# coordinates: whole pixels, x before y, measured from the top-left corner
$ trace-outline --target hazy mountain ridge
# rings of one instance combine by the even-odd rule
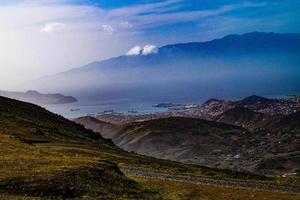
[[[298,54],[300,54],[300,34],[288,34],[266,33],[255,32],[241,35],[231,35],[223,38],[205,42],[168,45],[159,48],[157,53],[147,55],[125,56],[121,56],[98,62],[91,63],[85,66],[77,68],[52,76],[45,77],[33,82],[33,86],[49,91],[65,91],[76,96],[82,96],[87,95],[85,91],[98,92],[98,96],[114,96],[142,98],[154,98],[160,96],[164,93],[165,98],[171,98],[179,94],[189,97],[193,94],[207,94],[211,96],[216,96],[222,94],[222,91],[226,90],[228,94],[243,96],[249,95],[254,89],[258,94],[271,93],[275,93],[274,87],[277,87],[276,93],[293,93],[298,91],[300,69],[298,65],[300,61]],[[144,92],[151,89],[151,92]],[[251,81],[251,88],[249,84]]]
[[[203,56],[223,56],[227,54],[233,54],[238,57],[244,54],[257,53],[260,55],[277,52],[279,53],[286,52],[293,54],[300,53],[300,34],[280,34],[272,33],[254,32],[241,35],[229,35],[222,38],[206,42],[196,42],[177,44],[163,46],[158,49],[158,53],[154,53],[149,55],[125,56],[121,56],[98,62],[91,63],[85,66],[68,71],[67,73],[70,73],[85,70],[95,70],[101,68],[112,67],[116,68],[121,67],[140,67],[149,66],[155,67],[155,65],[175,58],[179,54],[183,54],[187,56],[195,56],[199,58]]]
[[[234,54],[239,57],[242,54],[254,53],[258,53],[263,55],[269,52],[276,52],[280,53],[283,49],[288,52],[294,53],[299,51],[300,38],[300,34],[281,34],[271,33],[255,32],[239,35],[229,35],[224,37],[220,39],[216,39],[208,42],[195,42],[182,44],[168,45],[161,48],[162,51],[195,52],[197,56],[206,55],[216,55],[220,56],[226,54]]]

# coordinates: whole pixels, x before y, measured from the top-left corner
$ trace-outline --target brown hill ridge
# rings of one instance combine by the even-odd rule
[[[199,164],[211,167],[235,169],[236,170],[243,170],[265,174],[276,174],[295,173],[300,167],[299,162],[299,139],[300,135],[299,122],[299,112],[288,115],[273,115],[256,112],[247,107],[233,107],[220,114],[215,117],[214,121],[209,121],[197,118],[166,117],[121,125],[106,124],[101,122],[101,132],[98,126],[97,119],[88,119],[89,123],[84,123],[81,118],[81,122],[85,127],[99,132],[106,138],[112,139],[115,144],[128,151],[133,151],[143,155],[147,155],[159,158],[175,160],[182,162]],[[274,165],[271,164],[273,159],[282,161]],[[210,103],[214,104],[219,102],[214,101]]]

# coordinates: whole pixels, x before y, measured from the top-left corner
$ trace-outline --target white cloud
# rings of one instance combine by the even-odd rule
[[[126,55],[129,56],[146,55],[154,54],[158,53],[158,48],[157,46],[148,44],[149,45],[145,45],[143,48],[139,46],[136,46],[132,48],[128,51]]]
[[[120,24],[122,28],[131,28],[134,26],[132,24],[127,21],[122,21]]]
[[[115,31],[115,30],[112,26],[104,24],[103,26],[102,24],[102,27],[103,31],[104,31],[110,35],[112,35]]]
[[[129,21],[134,22],[134,27],[144,30],[159,27],[168,24],[173,24],[187,22],[197,21],[211,17],[219,16],[236,10],[247,8],[263,7],[267,5],[266,3],[253,3],[246,1],[242,3],[228,4],[211,9],[207,9],[187,11],[179,11],[178,9],[182,4],[183,0],[167,0],[162,2],[134,6],[119,8],[108,11],[106,15],[108,19]]]
[[[145,55],[154,54],[158,53],[158,49],[157,46],[153,45],[148,45],[144,46],[142,53],[142,55]]]
[[[159,2],[132,6],[119,8],[114,9],[108,12],[108,15],[111,17],[121,17],[138,16],[142,14],[152,12],[159,13],[166,12],[174,10],[174,5],[176,5],[182,2],[182,0],[167,0],[165,1]]]
[[[61,31],[65,29],[66,27],[66,25],[62,23],[54,22],[53,23],[49,23],[44,26],[41,30],[42,33],[53,33]]]
[[[143,50],[140,46],[136,46],[132,48],[127,52],[127,54],[125,55],[129,56],[133,56],[140,55]]]
[[[98,7],[85,5],[62,4],[40,4],[34,0],[31,4],[20,2],[20,4],[6,5],[0,5],[0,56],[0,69],[6,73],[0,73],[0,89],[18,89],[14,84],[23,86],[21,83],[44,76],[68,70],[72,68],[82,66],[94,60],[101,60],[115,56],[120,55],[127,50],[128,45],[138,43],[142,40],[138,36],[132,37],[119,32],[113,37],[107,37],[108,34],[102,30],[102,24],[107,24],[117,28],[124,19],[120,20],[110,20],[106,18],[106,11]]]

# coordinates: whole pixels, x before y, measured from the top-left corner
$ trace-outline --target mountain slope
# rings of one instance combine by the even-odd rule
[[[237,107],[228,110],[216,118],[220,121],[232,124],[232,125],[216,122],[197,119],[191,119],[176,117],[158,119],[122,125],[111,125],[100,133],[106,138],[111,138],[115,144],[124,149],[130,151],[159,158],[168,159],[189,163],[194,163],[212,167],[251,171],[256,173],[269,174],[277,174],[294,173],[299,167],[299,147],[298,140],[300,132],[297,127],[298,121],[297,114],[292,114],[288,116],[284,116],[280,115],[272,116],[254,112],[246,108]],[[90,121],[85,127],[90,128],[97,132],[97,126]],[[273,159],[282,160],[275,165],[270,164]],[[235,125],[243,126],[252,130],[248,131]]]
[[[100,135],[96,135],[91,131],[86,130],[83,126],[81,126],[62,117],[52,113],[41,107],[28,103],[22,102],[15,100],[0,97],[0,115],[1,119],[0,123],[2,127],[7,127],[1,131],[4,133],[8,133],[21,139],[28,142],[33,143],[56,141],[68,141],[76,140],[86,142],[111,145],[111,141],[103,139]]]
[[[219,39],[206,42],[169,45],[159,48],[157,53],[148,55],[126,56],[122,56],[94,63],[52,76],[44,77],[32,83],[33,88],[39,87],[41,89],[51,91],[68,91],[70,94],[81,97],[85,97],[92,91],[101,91],[97,97],[105,97],[110,96],[144,98],[157,97],[164,96],[169,99],[179,94],[185,96],[189,96],[193,95],[197,96],[207,94],[204,98],[211,96],[218,96],[222,90],[226,90],[227,94],[231,93],[236,96],[245,96],[250,94],[255,90],[258,94],[271,93],[293,93],[298,91],[299,87],[299,77],[300,71],[298,67],[300,50],[300,34],[286,34],[264,33],[255,32],[242,35],[232,35]]]

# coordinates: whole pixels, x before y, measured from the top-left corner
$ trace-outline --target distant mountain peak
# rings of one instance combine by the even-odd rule
[[[149,88],[156,87],[155,93],[174,91],[174,83],[181,83],[182,91],[178,92],[185,96],[194,95],[194,93],[184,88],[191,88],[199,94],[214,91],[210,96],[217,96],[220,90],[229,92],[244,91],[244,95],[252,91],[259,93],[271,93],[274,88],[285,90],[296,88],[295,83],[299,83],[299,71],[297,68],[299,62],[300,46],[300,34],[283,34],[254,32],[240,35],[232,35],[206,42],[196,42],[163,46],[159,48],[152,45],[148,45],[144,47],[138,47],[128,54],[135,56],[129,56],[125,55],[97,62],[91,63],[82,67],[67,71],[56,75],[43,78],[31,83],[29,87],[39,90],[56,91],[72,91],[72,94],[77,96],[90,89],[97,88],[97,91],[109,91],[109,94],[116,93],[120,93],[119,88],[128,88],[128,92],[120,92],[125,94],[133,93],[133,90],[145,85]],[[141,89],[143,92],[135,92],[140,94],[144,92],[149,96],[151,94],[144,89]],[[283,74],[291,74],[291,70],[296,72],[289,76]],[[263,84],[265,89],[261,89],[261,84]],[[247,77],[247,84],[245,79],[240,77]],[[210,88],[211,84],[215,88]],[[235,96],[240,96],[240,94],[235,94]],[[236,80],[235,84],[232,80]],[[209,87],[210,91],[206,91]],[[130,94],[133,96],[137,94]]]

